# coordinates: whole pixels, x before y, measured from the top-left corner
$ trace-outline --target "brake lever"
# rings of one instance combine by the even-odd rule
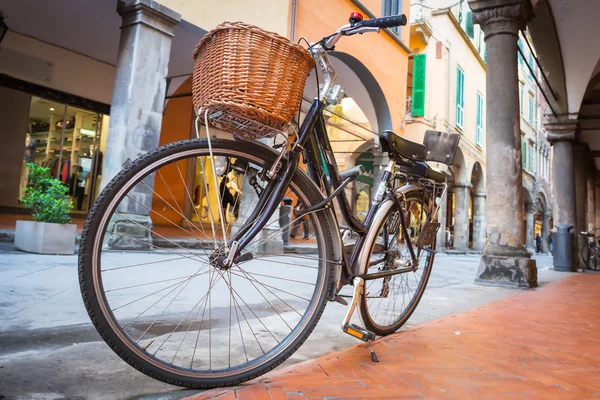
[[[379,33],[381,28],[377,27],[370,27],[358,26],[360,27],[353,28],[349,30],[344,32],[343,35],[348,36],[356,34],[361,34],[369,32],[374,32]]]

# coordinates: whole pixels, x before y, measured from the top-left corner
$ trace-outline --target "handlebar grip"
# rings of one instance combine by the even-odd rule
[[[403,26],[407,24],[407,17],[403,13],[399,15],[390,16],[388,17],[376,18],[368,20],[362,22],[362,26],[365,27],[388,28]]]

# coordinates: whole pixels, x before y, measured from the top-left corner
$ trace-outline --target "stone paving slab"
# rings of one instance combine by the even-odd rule
[[[530,290],[457,314],[423,324],[376,341],[374,346],[381,363],[371,363],[369,351],[361,345],[286,368],[278,369],[262,377],[241,386],[207,391],[188,398],[188,400],[215,399],[395,399],[408,398],[431,399],[494,399],[499,398],[540,399],[581,399],[600,398],[600,274],[584,273],[555,282],[542,289]]]

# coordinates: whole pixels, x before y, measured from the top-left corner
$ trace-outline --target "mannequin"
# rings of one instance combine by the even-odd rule
[[[20,185],[19,196],[21,196],[28,183],[29,168],[28,163],[35,163],[36,142],[31,136],[29,132],[27,134],[26,132],[24,157],[22,163],[22,170],[21,174]]]

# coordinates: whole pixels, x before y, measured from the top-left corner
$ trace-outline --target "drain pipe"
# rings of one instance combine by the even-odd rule
[[[292,0],[291,11],[291,30],[290,34],[292,43],[295,43],[296,28],[297,8],[297,0]]]

